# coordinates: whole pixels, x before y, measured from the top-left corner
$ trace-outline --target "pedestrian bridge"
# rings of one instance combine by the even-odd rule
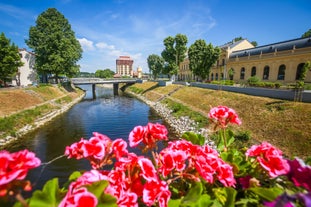
[[[122,83],[126,85],[130,85],[136,83],[137,81],[137,79],[130,78],[126,79],[125,78],[119,79],[114,79],[116,78],[111,79],[95,78],[71,78],[71,80],[72,84],[77,85],[92,85],[92,90],[93,98],[96,98],[95,87],[96,89],[96,84],[113,84],[113,90],[115,95],[118,95],[119,85],[120,84]]]

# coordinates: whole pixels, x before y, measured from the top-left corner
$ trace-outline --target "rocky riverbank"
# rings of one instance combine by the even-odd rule
[[[209,130],[205,128],[198,128],[198,124],[193,121],[189,117],[185,116],[178,118],[178,119],[172,115],[172,110],[168,109],[165,105],[160,103],[161,102],[154,102],[149,100],[143,96],[129,91],[126,92],[128,93],[144,102],[156,111],[166,122],[171,128],[176,135],[181,136],[183,133],[188,132],[193,132],[197,134],[199,134],[205,137],[207,142],[210,146],[214,146],[214,142],[210,140],[209,140],[208,136],[209,134]]]

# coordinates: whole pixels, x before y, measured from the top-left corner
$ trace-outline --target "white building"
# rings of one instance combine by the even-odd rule
[[[34,68],[35,62],[35,54],[31,52],[29,52],[25,49],[19,49],[19,54],[20,52],[21,59],[24,64],[24,65],[18,68],[18,71],[16,76],[16,80],[13,80],[12,83],[13,85],[18,86],[23,86],[23,87],[35,84],[37,83],[37,73]]]

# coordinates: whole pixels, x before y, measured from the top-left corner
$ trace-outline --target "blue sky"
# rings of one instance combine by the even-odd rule
[[[83,56],[79,63],[83,72],[94,72],[99,69],[104,69],[108,68],[115,71],[115,59],[121,55],[130,55],[134,60],[134,69],[141,65],[144,72],[148,72],[147,57],[152,54],[160,55],[164,48],[163,41],[167,36],[174,36],[179,33],[184,34],[188,37],[188,47],[199,39],[204,39],[207,43],[211,43],[215,46],[219,46],[241,36],[251,41],[257,41],[259,46],[301,37],[302,34],[311,28],[311,0],[182,0],[0,0],[0,32],[4,32],[6,37],[21,48],[29,49],[25,43],[25,39],[28,39],[29,26],[35,26],[36,17],[49,8],[55,8],[67,18],[83,48]]]

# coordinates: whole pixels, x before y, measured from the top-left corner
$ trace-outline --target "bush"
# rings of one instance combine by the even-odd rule
[[[256,85],[260,80],[260,78],[256,76],[254,76],[250,77],[247,81],[247,83],[251,86]]]

